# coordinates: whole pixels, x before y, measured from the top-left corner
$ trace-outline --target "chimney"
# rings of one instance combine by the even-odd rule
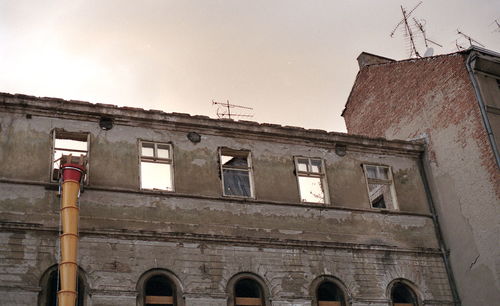
[[[367,66],[376,64],[380,64],[394,62],[395,60],[388,58],[372,54],[366,52],[362,52],[357,58],[358,63],[360,70],[364,67]]]

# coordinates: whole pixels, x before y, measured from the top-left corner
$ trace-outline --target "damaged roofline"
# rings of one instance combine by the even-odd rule
[[[131,121],[146,122],[150,124],[157,123],[171,126],[175,128],[183,128],[187,129],[200,128],[231,133],[263,135],[270,137],[277,137],[289,142],[292,139],[306,141],[313,141],[319,143],[348,145],[397,151],[407,154],[422,154],[424,150],[424,144],[419,142],[400,140],[387,140],[383,138],[374,138],[337,132],[329,132],[322,130],[272,124],[228,119],[214,119],[207,116],[193,115],[182,113],[168,113],[158,110],[148,110],[132,107],[120,107],[109,104],[95,104],[88,102],[55,98],[39,97],[18,94],[0,93],[0,107],[25,112],[31,112],[44,116],[73,117],[70,119],[83,120],[74,116],[87,116],[86,120],[98,120],[103,116],[112,117],[116,123],[125,125]]]

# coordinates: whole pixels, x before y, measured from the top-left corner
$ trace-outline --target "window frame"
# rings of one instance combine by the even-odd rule
[[[392,167],[387,165],[374,163],[363,163],[362,166],[365,178],[365,183],[368,197],[368,201],[371,209],[382,210],[399,210],[399,208],[395,186],[393,176]],[[370,193],[369,184],[385,185],[389,185],[392,201],[393,207],[387,207],[388,205],[384,208],[373,207],[373,203],[370,199]],[[370,178],[368,176],[368,172],[367,167],[385,168],[389,170],[387,171],[388,175],[388,179],[384,179]]]
[[[76,152],[86,152],[86,162],[85,169],[86,167],[85,175],[83,179],[83,185],[89,185],[90,177],[90,140],[91,140],[89,132],[74,132],[56,128],[52,131],[51,135],[52,139],[51,147],[49,176],[49,180],[52,184],[60,181],[58,180],[54,180],[53,176],[55,168],[54,167],[56,149],[57,150]],[[80,139],[85,139],[86,145],[86,151],[77,149],[61,148],[56,147],[56,139],[63,139],[80,141],[84,142]],[[66,138],[57,138],[57,134],[70,135]],[[74,134],[74,139],[69,137]]]
[[[262,296],[261,301],[261,306],[271,306],[272,303],[270,299],[271,294],[269,290],[269,284],[263,278],[256,274],[249,272],[241,272],[232,276],[229,280],[226,285],[227,295],[228,296],[227,303],[228,306],[236,306],[236,286],[238,282],[245,279],[249,279],[257,284],[260,290]]]
[[[253,170],[252,155],[250,150],[242,149],[233,149],[226,147],[218,147],[219,170],[221,179],[222,196],[225,197],[244,199],[255,199],[255,195],[253,174]],[[230,195],[226,194],[224,186],[225,186],[224,169],[231,170],[246,171],[248,172],[250,189],[250,196],[236,195]],[[247,163],[247,167],[228,167],[223,165],[222,159],[222,155],[228,155],[236,157],[246,155]],[[229,155],[233,153],[235,155]],[[227,154],[222,153],[227,152]]]
[[[388,285],[386,289],[386,295],[391,306],[406,305],[419,306],[423,304],[423,298],[419,289],[415,284],[407,279],[402,278],[398,278],[391,281]],[[406,288],[410,293],[414,302],[410,304],[408,303],[399,303],[393,301],[393,292],[395,288],[398,284]]]
[[[185,306],[184,291],[183,286],[179,279],[172,271],[161,268],[153,268],[143,273],[139,278],[136,285],[137,296],[136,297],[136,304],[139,306],[146,306],[146,287],[148,280],[155,276],[161,276],[165,278],[169,283],[173,292],[173,298],[175,306]]]
[[[299,194],[299,199],[301,203],[314,204],[330,204],[330,199],[327,179],[325,162],[323,158],[318,157],[298,156],[294,156],[294,162],[296,178]],[[315,202],[303,201],[302,197],[302,193],[300,185],[299,177],[307,177],[320,178],[322,190],[323,190],[324,202]],[[321,171],[317,172],[309,171],[312,167],[311,160],[317,160],[321,162]],[[299,171],[299,159],[308,159],[308,171]]]
[[[139,139],[138,144],[139,176],[138,174],[139,182],[139,189],[144,191],[167,192],[175,192],[175,178],[174,159],[173,144],[170,142],[159,142]],[[170,178],[171,189],[145,188],[142,185],[142,162],[156,163],[161,164],[165,164],[170,165],[171,169]],[[142,153],[143,144],[153,144],[153,157],[149,156],[143,156]],[[168,147],[169,154],[169,158],[158,157],[158,146],[164,146]]]

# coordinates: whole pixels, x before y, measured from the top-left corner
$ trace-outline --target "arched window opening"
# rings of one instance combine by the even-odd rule
[[[45,304],[42,303],[42,305],[49,306],[57,306],[57,293],[59,289],[58,271],[57,267],[51,271],[47,280],[46,287],[46,292]],[[79,275],[78,279],[77,290],[77,297],[76,306],[84,306],[84,294],[85,296],[84,287],[84,283],[83,279]]]
[[[238,281],[235,285],[234,291],[235,293],[235,306],[260,306],[264,305],[263,300],[263,294],[262,290],[260,286],[257,282],[249,278],[245,278]]]
[[[169,280],[165,277],[161,275],[155,275],[148,279],[145,286],[145,305],[175,305],[174,293],[174,289]]]
[[[345,304],[344,294],[338,286],[332,282],[327,281],[318,286],[317,295],[318,306],[344,306]]]
[[[393,303],[394,306],[418,306],[417,301],[415,293],[407,286],[400,282],[398,282],[393,285],[391,293],[391,299]]]

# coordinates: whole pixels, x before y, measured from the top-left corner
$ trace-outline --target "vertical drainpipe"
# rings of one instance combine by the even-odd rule
[[[442,233],[433,198],[427,177],[427,172],[425,169],[424,158],[424,154],[421,154],[419,158],[419,162],[418,166],[422,179],[432,217],[436,235],[438,241],[444,264],[446,270],[451,291],[453,299],[453,305],[460,306],[461,302],[456,283],[455,279],[449,259],[449,253]],[[427,137],[425,138],[425,142],[427,143]],[[427,144],[425,149],[427,152]]]
[[[500,153],[498,150],[497,146],[490,123],[488,117],[486,107],[482,96],[480,90],[478,83],[473,70],[472,63],[477,57],[476,53],[473,50],[468,57],[466,61],[466,67],[468,71],[478,102],[481,114],[483,121],[494,156],[498,167],[500,167]]]
[[[71,163],[64,163],[61,167],[62,177],[61,194],[61,208],[60,213],[61,217],[62,231],[60,236],[61,258],[59,266],[60,280],[60,289],[58,292],[58,306],[73,306],[76,304],[77,292],[77,273],[78,267],[77,260],[78,238],[78,225],[79,215],[78,200],[80,189],[80,183],[85,171],[85,166]],[[72,161],[70,155],[69,161]]]

